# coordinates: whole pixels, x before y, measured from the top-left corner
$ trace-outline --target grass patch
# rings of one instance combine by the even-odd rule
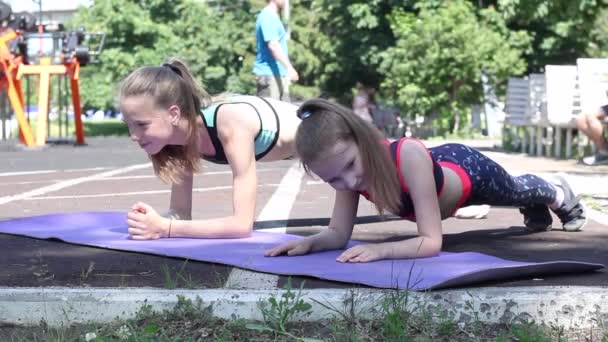
[[[294,319],[299,315],[306,315],[311,313],[311,304],[306,302],[302,298],[302,290],[304,285],[304,281],[298,291],[292,291],[291,281],[290,277],[286,286],[286,291],[280,297],[272,296],[266,300],[258,302],[258,307],[262,313],[264,320],[264,324],[250,323],[246,325],[246,328],[263,333],[273,333],[275,338],[280,336],[287,337],[297,340],[314,341],[319,341],[311,338],[301,338],[290,333],[289,326]]]
[[[202,288],[202,285],[193,278],[191,274],[186,272],[186,267],[189,261],[186,259],[179,268],[179,269],[173,272],[167,264],[161,265],[161,272],[163,275],[164,283],[164,287],[168,289],[175,289],[179,287],[191,289]]]
[[[129,134],[127,127],[122,120],[116,119],[106,119],[101,121],[84,121],[84,125],[85,135],[93,137],[98,136],[128,136]]]
[[[592,209],[600,212],[608,215],[608,195],[597,195],[581,194],[582,197],[586,206]]]
[[[328,304],[317,303],[335,311],[335,316],[322,321],[312,322],[294,322],[295,315],[308,314],[312,306],[304,300],[301,288],[292,291],[289,285],[286,291],[262,301],[259,307],[263,314],[264,322],[250,322],[236,319],[230,320],[217,319],[211,315],[212,307],[198,299],[192,300],[179,296],[174,308],[160,312],[155,311],[148,305],[144,304],[134,318],[126,320],[118,320],[105,324],[76,324],[59,328],[48,327],[44,322],[34,327],[0,326],[0,341],[224,341],[329,341],[344,342],[367,341],[528,341],[608,341],[608,337],[605,322],[598,320],[596,329],[566,330],[560,327],[541,325],[534,322],[514,321],[507,324],[488,324],[477,319],[480,315],[474,311],[473,305],[466,305],[468,316],[472,318],[465,323],[457,322],[440,307],[427,307],[422,303],[414,303],[406,291],[397,290],[391,291],[372,307],[378,308],[381,315],[375,320],[360,319],[362,311],[370,309],[361,306],[360,298],[354,289],[343,301],[344,308],[336,308]]]
[[[96,121],[88,120],[83,121],[83,125],[85,133],[85,137],[114,136],[129,136],[128,128],[121,119],[105,119]],[[74,121],[70,120],[67,124],[67,128],[65,121],[52,120],[48,122],[48,138],[71,138],[75,137],[75,128]],[[36,120],[31,120],[30,125],[33,133],[35,136],[36,128]],[[14,136],[18,136],[18,128],[14,133],[13,131]]]

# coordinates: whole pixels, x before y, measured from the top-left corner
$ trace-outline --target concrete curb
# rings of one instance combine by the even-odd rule
[[[286,290],[256,290],[206,289],[198,290],[178,289],[172,290],[148,288],[0,288],[0,324],[36,325],[43,321],[52,326],[64,326],[74,323],[94,322],[98,323],[109,322],[116,318],[126,319],[132,317],[145,303],[157,311],[174,308],[178,295],[196,301],[199,297],[205,306],[209,306],[213,316],[226,319],[241,318],[251,320],[262,320],[257,303],[272,296],[280,296]],[[427,292],[410,292],[408,302],[411,310],[426,308],[437,310],[446,313],[459,323],[467,324],[477,320],[490,323],[510,323],[519,318],[568,328],[584,328],[597,327],[599,321],[608,317],[608,287],[556,287],[506,288],[473,288],[465,290],[450,290]],[[336,314],[317,302],[336,308],[344,308],[350,298],[354,298],[358,318],[372,318],[380,315],[378,302],[391,290],[363,289],[304,289],[302,298],[312,305],[312,314],[298,319],[304,321],[313,321],[331,318]]]

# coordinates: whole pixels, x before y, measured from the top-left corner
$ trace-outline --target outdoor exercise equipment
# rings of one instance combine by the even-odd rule
[[[29,147],[42,146],[51,142],[66,142],[68,135],[70,118],[68,114],[70,106],[73,113],[75,144],[84,146],[85,142],[79,86],[80,67],[97,62],[103,46],[105,34],[97,32],[86,32],[82,29],[67,32],[62,24],[52,23],[36,26],[35,17],[28,13],[12,13],[9,5],[0,1],[0,97],[7,97],[18,124],[21,143]],[[33,95],[38,99],[35,132],[30,120],[30,109],[32,94],[29,81],[32,76],[37,77],[38,83],[37,91]],[[51,134],[49,108],[50,103],[54,108],[52,112],[58,136],[54,138]],[[84,42],[93,37],[98,39],[96,49],[92,51]],[[24,93],[22,85],[25,85],[25,98]],[[68,100],[68,92],[71,96]],[[56,88],[53,92],[54,84]]]

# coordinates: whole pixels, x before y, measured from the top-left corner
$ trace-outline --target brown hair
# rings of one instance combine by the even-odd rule
[[[401,206],[400,195],[400,186],[397,172],[388,150],[382,143],[383,137],[379,131],[347,108],[324,99],[313,99],[303,103],[298,109],[297,114],[303,119],[297,131],[295,144],[297,152],[307,173],[311,173],[307,166],[340,141],[348,142],[353,141],[358,147],[366,177],[370,185],[369,193],[374,201],[376,207],[381,214],[386,210],[398,215]]]
[[[185,146],[168,145],[156,154],[150,156],[156,175],[160,177],[162,181],[172,184],[180,183],[184,174],[189,171],[197,173],[200,169],[199,140],[197,121],[201,108],[209,105],[211,101],[209,96],[198,83],[192,75],[187,65],[178,59],[168,59],[162,66],[150,66],[139,68],[127,76],[121,83],[119,89],[119,99],[136,96],[148,96],[152,98],[156,107],[167,108],[173,105],[177,105],[188,122],[188,129]]]

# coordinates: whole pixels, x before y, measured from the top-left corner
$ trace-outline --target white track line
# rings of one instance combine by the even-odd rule
[[[14,172],[10,172],[0,173],[0,177],[19,176],[30,175],[34,175],[54,173],[64,172],[69,173],[80,172],[93,171],[97,171],[110,169],[106,167],[96,167],[94,168],[71,169],[59,170],[61,169],[51,170],[40,170],[28,171]]]
[[[100,182],[122,180],[149,179],[158,178],[156,175],[133,175],[131,176],[124,176],[110,177],[98,179],[93,181]],[[37,184],[47,184],[58,183],[64,181],[64,179],[49,179],[47,180],[28,181],[16,182],[0,182],[0,186],[22,185]],[[197,176],[223,175],[228,174],[232,174],[232,171],[216,171],[212,172],[205,172]],[[277,168],[272,169],[259,169],[256,171],[257,173],[266,172],[270,172],[280,170],[284,170]],[[59,172],[62,170],[48,170],[46,171],[35,171],[39,173],[50,173]],[[73,170],[63,170],[63,172],[76,172]],[[92,169],[80,169],[77,171],[94,170]],[[103,167],[98,169],[104,169]]]
[[[304,173],[303,169],[299,167],[299,163],[295,163],[290,168],[282,179],[277,189],[257,217],[257,221],[276,220],[288,220],[293,205],[299,192]],[[225,284],[224,288],[271,289],[276,288],[279,276],[273,274],[259,273],[237,268],[233,268]],[[274,229],[285,234],[286,227]]]
[[[79,172],[94,171],[98,171],[110,169],[109,167],[92,167],[94,168],[89,168],[71,169],[60,170],[58,171],[65,172]]]
[[[0,182],[0,186],[20,185],[39,184],[43,184],[58,183],[63,181],[66,179],[49,179],[47,180],[28,181],[16,182]],[[125,176],[111,177],[93,180],[99,182],[107,181],[126,180],[144,179],[153,178],[157,178],[157,175],[135,175],[131,176]]]
[[[37,171],[28,171],[16,172],[12,172],[0,173],[0,177],[18,176],[27,175],[35,175],[44,174],[55,173],[59,171],[57,170],[39,170]]]
[[[114,197],[134,196],[147,195],[162,194],[169,193],[172,191],[169,189],[162,190],[155,190],[132,192],[110,193],[97,194],[83,195],[69,195],[51,196],[31,197],[23,199],[24,200],[32,201],[41,200],[73,199],[97,198]],[[203,192],[223,190],[228,190],[233,188],[231,185],[229,186],[222,186],[203,188],[193,188],[192,192]],[[272,182],[268,184],[262,184],[257,187],[275,187],[280,185]]]
[[[135,175],[133,176],[126,176],[112,177],[99,180],[101,181],[127,180],[134,179],[158,178],[156,175]],[[233,175],[231,170],[226,171],[220,171],[204,172],[194,175],[201,177],[215,175]],[[269,172],[278,171],[284,169],[276,168],[269,168],[267,169],[257,169],[255,173]]]
[[[159,178],[155,175],[134,175],[130,176],[124,176],[110,177],[97,179],[93,181],[99,182],[110,181],[125,180],[146,179]],[[48,180],[31,181],[15,182],[8,182],[0,183],[0,186],[5,185],[25,185],[29,184],[52,183],[57,183],[63,181],[63,179],[50,179]],[[213,175],[232,174],[232,171],[219,171],[217,172],[212,172],[204,173],[204,175]]]
[[[42,195],[86,182],[87,182],[128,172],[136,170],[150,167],[152,163],[146,163],[144,164],[139,164],[113,170],[73,179],[61,182],[29,191],[20,194],[0,197],[0,205],[15,201],[27,199],[33,197]]]
[[[92,171],[109,169],[107,168],[99,167],[97,168],[69,169],[63,170],[42,170],[34,171],[14,172],[0,173],[0,177],[18,176],[47,174],[64,172],[67,173]],[[142,179],[157,178],[157,175],[134,175],[130,176],[107,177],[99,179],[95,179],[94,181],[108,181],[121,180]],[[46,180],[27,181],[17,182],[8,182],[0,183],[0,186],[5,185],[25,185],[30,184],[51,183],[62,182],[64,179],[50,179]],[[232,171],[228,170],[229,171],[219,171],[203,172],[197,176],[219,175],[232,174]],[[267,168],[265,169],[258,169],[256,173],[269,172],[273,172],[283,170],[282,168]]]

